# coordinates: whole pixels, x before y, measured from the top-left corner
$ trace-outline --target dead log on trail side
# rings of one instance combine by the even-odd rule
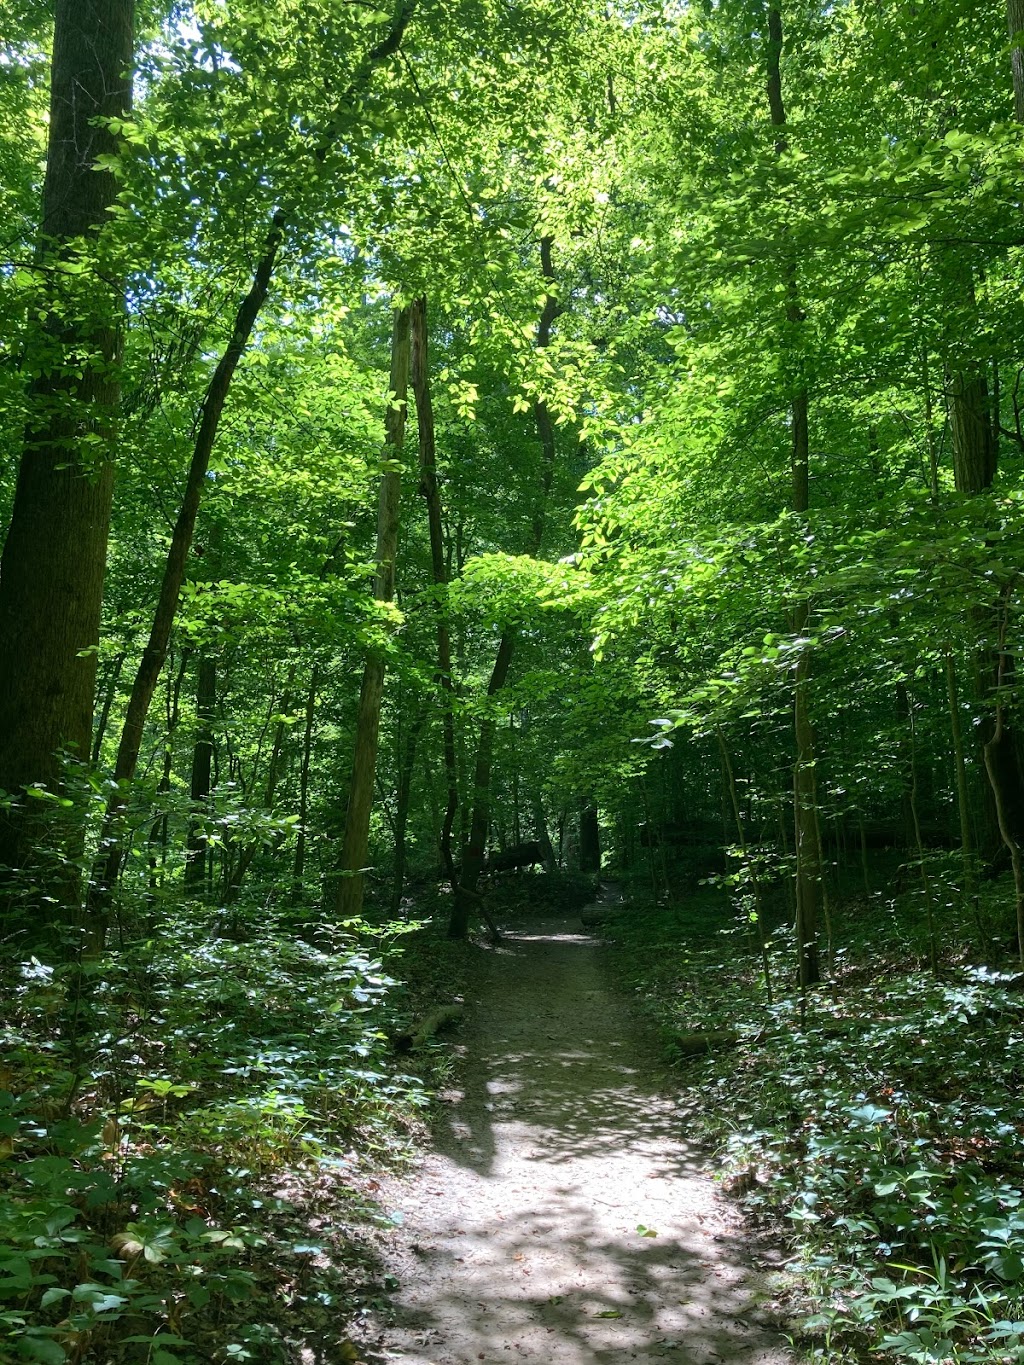
[[[697,1056],[736,1046],[740,1040],[740,1035],[733,1030],[705,1030],[675,1034],[670,1038],[671,1046],[682,1057]]]
[[[464,1010],[462,1004],[451,1004],[438,1007],[429,1012],[422,1020],[394,1038],[393,1045],[398,1053],[407,1053],[415,1050],[443,1029],[462,1019]]]

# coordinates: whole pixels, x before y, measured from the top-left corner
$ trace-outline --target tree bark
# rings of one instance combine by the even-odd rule
[[[454,725],[454,685],[447,597],[448,569],[444,544],[442,506],[436,470],[435,430],[430,382],[426,298],[418,298],[411,307],[411,379],[417,413],[420,478],[419,491],[427,506],[433,582],[435,587],[437,674],[442,712],[442,744],[447,793],[446,806],[440,832],[439,848],[442,866],[453,887],[457,880],[452,845],[452,831],[459,804],[458,769]]]
[[[984,492],[991,486],[996,472],[996,449],[991,420],[991,408],[986,377],[981,371],[951,374],[947,380],[954,479],[956,491],[971,496]]]
[[[1014,116],[1017,123],[1024,123],[1024,51],[1016,42],[1011,48],[1011,61],[1014,101]],[[1008,32],[1011,39],[1024,31],[1024,0],[1008,0],[1006,5]]]
[[[407,857],[407,836],[413,773],[420,734],[426,721],[426,711],[421,710],[409,727],[405,742],[399,745],[399,765],[394,830],[393,876],[390,909],[391,918],[396,918],[400,912],[404,888]]]
[[[119,826],[123,815],[127,784],[134,779],[147,716],[168,651],[207,473],[230,384],[267,294],[282,238],[284,219],[280,212],[275,217],[249,291],[237,307],[232,334],[207,387],[180,510],[172,533],[151,631],[135,677],[126,712],[114,770],[115,786],[107,806],[100,843],[101,858],[90,897],[90,906],[95,922],[92,928],[93,940],[102,941],[103,924],[112,888],[116,884],[121,856]]]
[[[342,855],[333,902],[334,913],[341,919],[358,917],[362,910],[385,666],[383,651],[373,650],[365,663],[360,695]],[[400,458],[404,442],[410,358],[410,308],[395,311],[392,336],[390,385],[391,399],[385,422],[386,436],[379,500],[374,598],[387,604],[394,599],[401,482]]]
[[[796,752],[793,770],[794,827],[796,858],[796,926],[799,982],[803,988],[820,980],[817,933],[821,896],[821,855],[816,806],[815,749],[809,706],[811,659],[806,648],[801,651],[794,674],[794,735]],[[791,400],[791,455],[792,511],[802,518],[809,508],[809,394],[805,383],[799,382]],[[780,66],[784,37],[781,9],[772,5],[768,12],[767,91],[772,124],[776,129],[776,151],[781,157],[789,144],[782,130],[788,122],[782,91]],[[793,330],[801,326],[804,316],[799,297],[795,261],[786,264],[787,320]],[[808,602],[797,602],[792,614],[791,626],[797,637],[804,634],[811,614]]]
[[[205,802],[210,795],[214,751],[213,721],[216,704],[217,665],[215,656],[205,653],[199,658],[196,686],[196,730],[191,771],[190,798],[195,806]],[[184,886],[194,892],[201,891],[206,877],[207,856],[208,848],[206,839],[202,835],[197,821],[193,818],[189,823],[184,874]]]
[[[307,839],[309,775],[311,759],[317,695],[319,687],[320,675],[319,665],[313,664],[306,700],[301,765],[300,769],[299,790],[298,829],[292,877],[298,892],[302,880],[305,866]]]
[[[47,281],[33,364],[40,370],[28,393],[29,413],[10,523],[0,563],[0,788],[15,795],[31,783],[55,788],[61,781],[61,751],[82,762],[89,759],[96,675],[96,660],[113,484],[113,453],[120,388],[120,346],[124,293],[115,262],[95,264],[118,189],[115,174],[98,159],[117,155],[119,140],[106,121],[125,117],[130,110],[134,20],[132,0],[56,0],[47,161],[42,197],[39,266]],[[19,805],[0,817],[0,865],[15,869],[30,860],[35,816]],[[55,892],[64,905],[77,901],[78,880],[73,877]],[[68,831],[74,845],[81,831]]]
[[[590,802],[585,802],[580,810],[579,847],[580,871],[585,874],[595,875],[600,872],[601,861],[600,830],[597,807]]]

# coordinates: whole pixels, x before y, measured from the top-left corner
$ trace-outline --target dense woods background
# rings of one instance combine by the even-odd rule
[[[515,901],[578,906],[600,872],[670,912],[712,882],[711,927],[738,931],[716,953],[747,962],[762,1007],[825,980],[840,985],[857,912],[895,926],[904,970],[1024,963],[1024,762],[1020,696],[1024,435],[1024,9],[1019,0],[915,3],[716,0],[666,5],[324,0],[131,5],[131,0],[0,1],[1,356],[0,857],[12,1052],[10,1142],[25,1120],[102,1125],[144,1083],[166,1105],[191,1093],[206,993],[253,978],[246,1010],[284,996],[335,1021],[337,1087],[371,1110],[410,1103],[352,1059],[383,1054],[380,957],[406,921],[432,913],[456,940]],[[91,1318],[71,1345],[48,1321],[25,1336],[25,1305],[51,1293],[19,1250],[6,1322],[29,1360],[116,1358]],[[981,1350],[935,1328],[950,1359],[1001,1359],[995,1337]],[[179,1356],[173,1314],[146,1359]],[[931,1273],[942,1281],[956,1260],[940,1248]]]

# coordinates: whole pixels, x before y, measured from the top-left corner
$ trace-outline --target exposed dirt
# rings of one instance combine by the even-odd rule
[[[716,1194],[703,1160],[687,1143],[651,1046],[602,966],[608,949],[559,920],[523,928],[494,949],[481,949],[458,1045],[458,1075],[435,1132],[435,1147],[414,1178],[392,1188],[389,1203],[405,1219],[385,1252],[402,1287],[395,1297],[396,1319],[366,1355],[413,1365],[494,1365],[519,1358],[570,1365],[629,1360],[687,1365],[790,1365],[793,1356],[767,1324],[764,1277],[754,1270],[743,1231]]]

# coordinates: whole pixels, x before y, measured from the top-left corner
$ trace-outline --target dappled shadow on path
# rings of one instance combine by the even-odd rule
[[[529,1159],[557,1163],[587,1156],[656,1148],[664,1176],[679,1175],[702,1168],[681,1139],[679,1122],[670,1105],[657,1095],[657,1068],[649,1041],[638,1039],[626,1002],[608,995],[598,959],[601,947],[589,936],[564,932],[543,934],[519,932],[488,952],[464,1031],[472,1044],[461,1044],[461,1091],[440,1117],[436,1132],[438,1147],[456,1161],[486,1175],[495,1156],[494,1124],[513,1123],[536,1130]]]
[[[744,1245],[715,1203],[700,1155],[684,1141],[674,1103],[660,1088],[656,1054],[622,998],[604,979],[601,947],[590,938],[547,926],[541,931],[521,931],[482,956],[467,1006],[456,1091],[436,1127],[437,1149],[407,1207],[409,1261],[384,1359],[401,1359],[409,1365],[468,1365],[520,1357],[572,1365],[617,1361],[670,1361],[682,1365],[784,1365],[789,1358],[774,1335],[756,1323],[759,1286],[744,1267]]]

